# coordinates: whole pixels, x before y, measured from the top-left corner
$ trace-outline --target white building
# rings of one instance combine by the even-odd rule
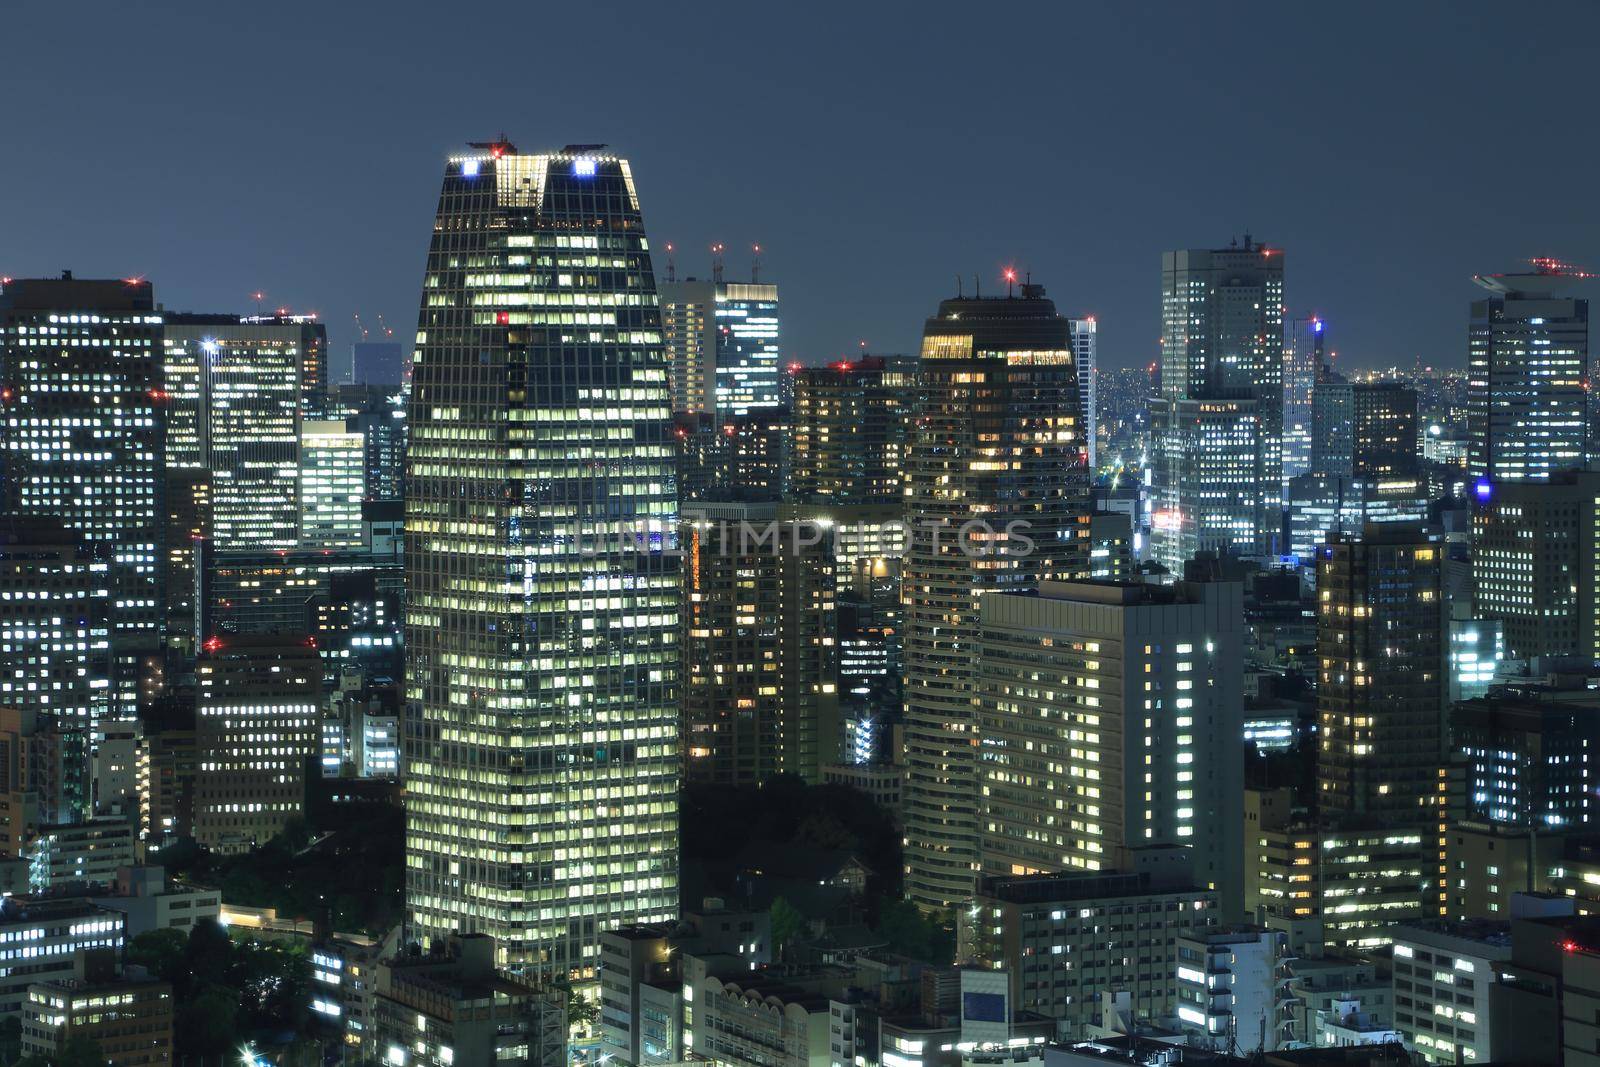
[[[1400,926],[1393,930],[1394,1028],[1400,1032],[1406,1045],[1430,1063],[1487,1063],[1491,1058],[1491,1026],[1490,995],[1501,963],[1511,959],[1512,947],[1508,924],[1480,920],[1456,921],[1437,920],[1424,924]]]
[[[1279,1018],[1284,1008],[1287,979],[1285,933],[1250,925],[1183,936],[1177,938],[1178,1020],[1197,1043],[1219,1050],[1235,1049],[1242,1054],[1276,1050],[1279,1040]]]

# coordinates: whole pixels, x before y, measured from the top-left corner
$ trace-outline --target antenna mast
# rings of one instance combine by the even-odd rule
[[[665,245],[666,253],[666,280],[670,283],[675,283],[677,280],[674,254],[675,250],[674,245],[669,242]]]
[[[758,243],[752,245],[753,251],[751,278],[753,284],[759,283],[759,278],[761,266],[761,247]]]
[[[714,283],[721,284],[724,280],[724,264],[723,255],[725,248],[723,243],[719,242],[711,245],[712,261],[712,279]]]

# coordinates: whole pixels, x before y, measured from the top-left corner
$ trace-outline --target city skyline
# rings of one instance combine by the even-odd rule
[[[1095,314],[1103,367],[1142,365],[1156,356],[1159,309],[1149,291],[1160,252],[1250,233],[1293,254],[1289,314],[1320,313],[1335,326],[1342,366],[1465,366],[1466,332],[1458,308],[1476,273],[1511,270],[1535,255],[1600,263],[1600,230],[1581,180],[1597,150],[1566,135],[1558,115],[1484,86],[1536,84],[1552,98],[1576,98],[1583,89],[1578,51],[1596,12],[1574,4],[1559,19],[1572,31],[1517,52],[1495,47],[1493,8],[1452,8],[1443,20],[1420,8],[1387,13],[1381,37],[1358,15],[1272,11],[1223,26],[1173,8],[1038,16],[1095,47],[1073,49],[1065,66],[1043,44],[1060,33],[1017,34],[1013,20],[966,26],[986,60],[950,85],[917,58],[947,49],[937,8],[910,22],[889,11],[853,12],[850,35],[775,13],[743,25],[636,11],[637,34],[619,45],[645,78],[725,102],[727,131],[691,141],[641,110],[623,83],[594,85],[580,56],[555,54],[537,78],[436,52],[419,5],[392,5],[379,25],[359,11],[318,11],[318,34],[305,40],[292,5],[272,20],[239,20],[227,49],[198,49],[193,66],[131,65],[137,42],[181,48],[201,34],[174,12],[115,10],[74,27],[79,101],[108,100],[135,83],[153,114],[186,114],[197,132],[181,141],[110,121],[111,111],[48,102],[14,116],[14,136],[36,163],[0,176],[0,203],[26,203],[47,195],[79,206],[72,214],[10,212],[0,275],[148,276],[171,310],[316,310],[328,325],[337,366],[356,337],[353,316],[388,322],[406,343],[430,174],[466,135],[540,144],[603,139],[657,178],[645,201],[658,242],[676,244],[679,276],[708,276],[713,242],[726,244],[729,279],[749,278],[752,243],[763,245],[763,276],[785,290],[785,354],[814,365],[858,350],[913,352],[928,295],[954,295],[956,275],[998,291],[1007,265],[1048,285],[1067,315]],[[952,210],[969,192],[962,168],[935,167],[933,145],[952,128],[970,130],[972,160],[1005,188],[1044,180],[1061,202],[1041,216],[1026,197],[993,197],[981,212]],[[1477,130],[1511,126],[1529,143],[1562,143],[1565,168],[1528,167],[1513,156],[1479,158]],[[34,66],[44,53],[19,55],[0,78],[13,99],[56,75]],[[289,42],[325,74],[304,86],[268,73]],[[323,198],[308,159],[344,159],[350,191]],[[57,33],[56,15],[44,8],[12,12],[19,38]],[[434,96],[402,78],[426,56],[440,83],[471,90]],[[1174,160],[1220,152],[1223,165],[1177,177]],[[1072,136],[1039,139],[1031,132],[1039,115],[1054,115]],[[713,168],[678,163],[686,147],[719,159]],[[560,33],[578,13],[553,12],[542,31]],[[319,256],[306,258],[301,226],[319,233]],[[107,187],[91,175],[114,165],[120,180]],[[169,182],[172,170],[213,180]],[[883,176],[914,172],[911,187]],[[362,45],[376,31],[388,47]]]

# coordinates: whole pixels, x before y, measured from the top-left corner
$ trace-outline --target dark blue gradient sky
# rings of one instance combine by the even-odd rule
[[[352,313],[411,332],[443,157],[464,142],[505,132],[524,149],[607,141],[632,159],[653,242],[677,244],[680,273],[705,273],[709,242],[727,242],[730,277],[746,274],[750,242],[765,246],[765,276],[783,286],[787,354],[816,363],[868,341],[876,351],[914,350],[923,320],[963,273],[994,287],[1005,264],[1031,271],[1065,310],[1100,316],[1103,363],[1123,366],[1153,359],[1158,335],[1158,255],[1163,248],[1222,244],[1244,229],[1286,251],[1290,308],[1325,314],[1344,364],[1462,363],[1471,275],[1544,254],[1600,266],[1596,125],[1600,93],[1600,4],[1450,3],[654,4],[544,3],[122,3],[12,1],[1,10],[0,274],[146,275],[168,308],[249,311],[251,293],[326,317],[337,349],[350,342]]]

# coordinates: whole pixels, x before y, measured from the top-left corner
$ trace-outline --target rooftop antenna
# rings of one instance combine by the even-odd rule
[[[674,254],[675,250],[674,245],[669,242],[665,245],[666,251],[666,280],[670,283],[675,283],[677,280]]]
[[[752,270],[751,274],[752,284],[759,283],[759,276],[761,265],[761,247],[758,243],[752,245],[753,251]]]
[[[979,275],[975,272],[974,278],[975,290],[975,298],[981,299],[981,285]]]
[[[712,260],[712,279],[714,283],[721,284],[724,280],[724,264],[723,255],[725,248],[724,243],[718,242],[711,246]]]
[[[958,272],[957,277],[958,300],[964,297],[963,282],[962,276]]]
[[[253,295],[254,300],[256,304],[258,318],[262,313],[262,303],[264,299],[264,292],[260,291],[256,291]]]
[[[1003,270],[1003,277],[1007,284],[1007,298],[1010,299],[1014,296],[1013,288],[1016,280],[1016,272],[1014,268],[1008,267]]]

